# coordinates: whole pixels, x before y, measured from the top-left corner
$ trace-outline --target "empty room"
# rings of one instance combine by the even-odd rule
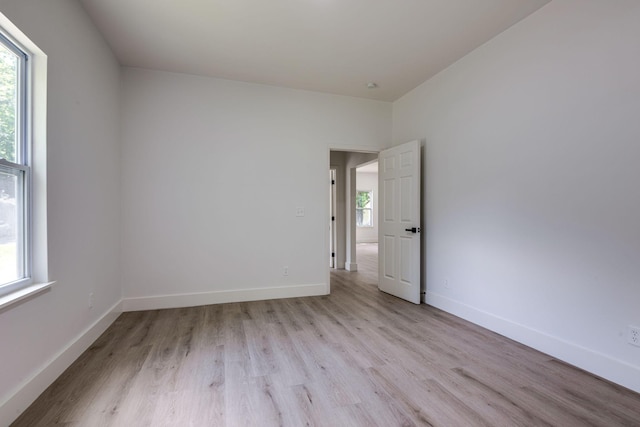
[[[638,0],[271,0],[0,0],[0,413],[0,426],[640,426],[640,7]]]

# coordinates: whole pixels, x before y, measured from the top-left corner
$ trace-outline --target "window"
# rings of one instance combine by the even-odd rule
[[[28,107],[27,54],[15,43],[0,33],[0,297],[30,283],[31,277],[31,247],[30,243],[31,227],[31,190],[30,183],[31,179],[30,148],[28,126]]]
[[[373,227],[373,213],[372,209],[373,199],[373,191],[362,191],[358,190],[356,196],[356,225],[359,227]]]

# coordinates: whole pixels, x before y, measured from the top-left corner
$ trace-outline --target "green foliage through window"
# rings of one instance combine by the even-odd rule
[[[356,207],[361,209],[370,207],[369,204],[371,200],[371,192],[365,191],[359,191],[357,192],[356,201]]]
[[[17,85],[18,59],[16,55],[4,46],[0,45],[0,157],[12,162],[16,162],[16,135]]]
[[[359,227],[373,227],[372,206],[373,195],[371,191],[356,191],[356,225]]]

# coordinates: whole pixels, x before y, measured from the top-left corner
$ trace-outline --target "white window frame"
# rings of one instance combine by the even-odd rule
[[[33,247],[32,232],[33,228],[32,213],[32,202],[33,198],[31,156],[32,139],[31,134],[31,88],[30,55],[21,45],[4,31],[0,31],[0,43],[9,50],[16,54],[18,59],[16,129],[15,163],[5,159],[0,159],[0,170],[17,175],[19,184],[16,198],[20,200],[18,209],[19,215],[19,221],[17,243],[17,255],[20,262],[19,272],[22,277],[15,281],[6,283],[0,283],[0,298],[13,293],[32,284]]]
[[[373,210],[374,204],[374,197],[373,190],[356,190],[356,198],[359,192],[360,193],[365,193],[365,192],[370,194],[370,203],[371,207],[367,208],[358,208],[357,203],[356,201],[356,224],[357,228],[373,228],[374,226]],[[358,225],[357,222],[357,211],[359,210],[363,211],[366,210],[370,211],[371,225]],[[364,219],[364,214],[363,217]]]

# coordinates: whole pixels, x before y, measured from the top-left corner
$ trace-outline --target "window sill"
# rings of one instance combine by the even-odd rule
[[[16,291],[2,297],[0,297],[0,310],[4,309],[23,300],[33,296],[50,288],[56,282],[47,282],[49,283],[34,284],[22,289]]]

